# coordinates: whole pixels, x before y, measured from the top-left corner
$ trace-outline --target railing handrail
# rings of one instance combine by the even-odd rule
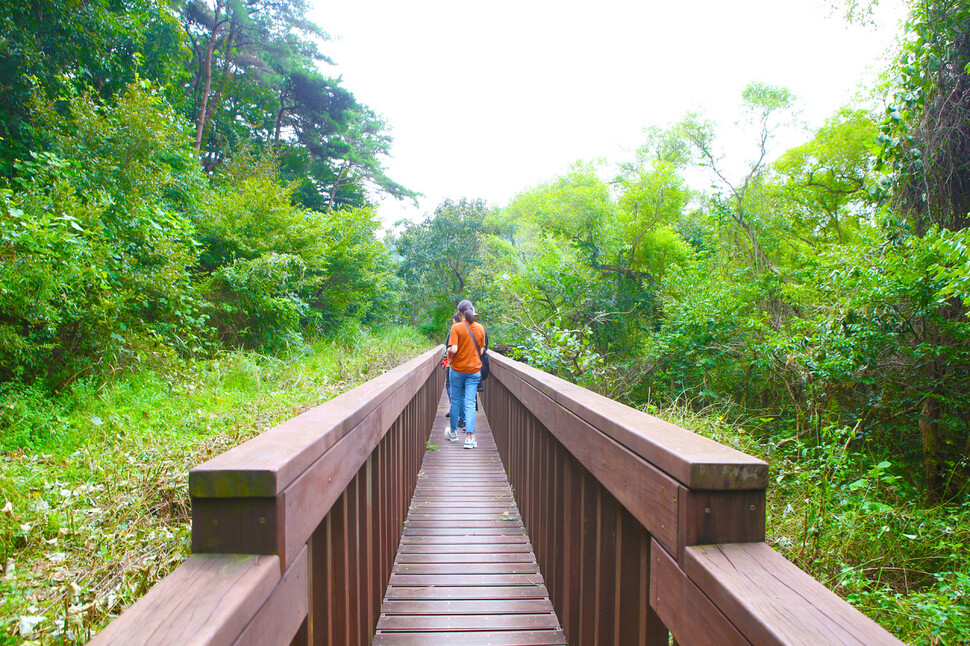
[[[406,385],[424,383],[436,363],[433,359],[440,353],[440,349],[429,351],[374,378],[264,432],[190,470],[189,475],[189,493],[194,497],[275,497],[307,470],[310,466],[366,418],[392,399]],[[399,397],[392,404],[392,416],[380,423],[385,430],[408,401]]]
[[[493,378],[486,384],[485,407],[553,601],[571,643],[666,644],[668,629],[681,644],[897,644],[901,643],[764,544],[767,466],[764,462],[502,356],[493,357]],[[193,546],[195,553],[94,639],[95,644],[244,644],[369,643],[444,378],[434,349],[193,469],[189,478],[193,504]]]
[[[283,569],[290,564],[290,555],[298,553],[393,422],[428,378],[437,364],[438,350],[429,350],[416,358],[263,433],[189,471],[189,486],[193,501],[193,553],[259,553],[279,555]],[[253,539],[240,547],[236,537],[219,529],[220,516],[228,515],[238,526],[238,532],[249,533]],[[239,512],[233,500],[239,498],[268,501]]]
[[[93,639],[92,644],[302,644],[332,631],[355,643],[372,633],[427,437],[444,380],[441,371],[435,371],[441,350],[435,348],[192,469],[189,475],[193,520],[193,555]],[[330,578],[338,569],[346,579],[334,584]]]
[[[514,366],[516,376],[567,410],[689,488],[709,490],[764,489],[768,482],[768,465],[763,461],[562,379],[524,364],[500,356],[496,362],[507,370]]]
[[[596,636],[602,643],[665,643],[668,629],[680,644],[898,644],[902,643],[765,544],[765,507],[768,470],[765,462],[525,365],[496,355],[491,361],[495,384],[486,388],[485,407],[541,568],[570,643],[584,643]],[[604,618],[599,609],[601,603],[622,603],[632,607],[623,620],[621,607]]]

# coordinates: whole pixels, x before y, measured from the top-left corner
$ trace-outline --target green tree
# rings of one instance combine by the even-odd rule
[[[42,151],[47,144],[47,132],[32,121],[31,98],[35,93],[56,98],[66,87],[77,91],[92,86],[103,99],[117,95],[138,76],[157,82],[162,87],[178,87],[184,76],[182,54],[183,32],[163,0],[131,0],[123,3],[106,0],[90,0],[82,2],[54,2],[47,0],[1,0],[0,8],[0,86],[4,99],[0,104],[0,176],[9,177],[14,174],[13,161],[27,158],[30,151]],[[180,94],[174,91],[165,93],[170,100]]]
[[[684,243],[676,231],[693,196],[680,172],[688,160],[688,144],[673,132],[654,129],[648,132],[648,141],[639,149],[636,162],[624,168],[615,183],[618,196],[617,206],[618,234],[621,242],[617,262],[626,268],[628,276],[654,283],[662,277],[667,268],[684,259],[686,251]]]
[[[485,218],[490,210],[484,200],[463,198],[457,201],[446,199],[422,223],[404,223],[404,227],[395,242],[396,251],[401,257],[398,273],[407,288],[417,298],[410,299],[408,315],[412,323],[429,326],[433,329],[441,326],[450,315],[459,299],[467,297],[468,279],[476,264]]]
[[[735,240],[756,267],[762,270],[773,268],[773,263],[763,248],[757,212],[752,209],[751,196],[757,190],[769,163],[772,142],[779,130],[789,124],[795,97],[788,89],[754,82],[742,91],[743,105],[748,125],[755,129],[755,152],[741,177],[733,179],[716,147],[715,124],[697,114],[689,114],[676,128],[677,132],[691,144],[703,163],[714,176],[723,195],[718,201],[716,210],[725,220],[737,226],[741,235]]]
[[[413,198],[415,194],[387,177],[384,166],[392,141],[386,123],[341,86],[339,79],[330,78],[317,69],[319,64],[333,62],[321,53],[320,46],[329,36],[305,16],[309,6],[305,0],[190,0],[182,5],[182,18],[192,49],[193,77],[187,91],[192,98],[191,117],[196,125],[196,144],[204,167],[212,172],[242,146],[275,147],[281,156],[283,178],[301,181],[293,197],[306,207],[321,211],[368,204],[375,189],[397,198]]]
[[[506,216],[514,221],[528,221],[574,245],[581,253],[587,263],[593,266],[600,265],[604,257],[613,255],[608,247],[611,241],[610,228],[615,222],[615,207],[607,185],[598,175],[594,166],[586,164],[576,164],[568,174],[524,192],[515,197],[506,209]]]
[[[320,331],[334,330],[344,319],[363,321],[370,313],[372,304],[382,299],[390,280],[390,261],[387,247],[375,237],[379,226],[373,208],[345,209],[324,213],[292,205],[293,186],[279,182],[277,160],[269,155],[240,154],[217,172],[213,188],[206,192],[202,204],[207,217],[199,223],[199,240],[204,244],[199,263],[212,276],[206,285],[215,309],[213,318],[222,339],[231,345],[272,349],[280,345],[298,345],[303,328],[308,325]]]
[[[871,213],[869,170],[873,159],[872,150],[877,132],[874,120],[867,111],[843,109],[817,131],[810,142],[789,150],[771,166],[783,181],[782,186],[770,189],[778,196],[778,206],[784,210],[784,217],[794,238],[814,247],[834,242],[843,243],[849,241],[860,225],[860,217]]]
[[[926,273],[910,280],[921,287],[912,324],[923,340],[921,347],[933,349],[920,360],[919,382],[923,386],[918,418],[927,487],[930,500],[938,500],[946,495],[946,442],[948,421],[965,405],[947,385],[951,379],[950,366],[963,364],[950,359],[962,337],[953,330],[966,322],[965,295],[958,293],[967,269],[953,263],[954,241],[970,222],[970,135],[964,127],[970,117],[970,98],[966,90],[970,83],[970,8],[965,3],[946,0],[931,0],[911,5],[906,37],[895,65],[892,95],[878,137],[881,150],[878,168],[883,174],[879,196],[883,201],[887,239],[895,251],[919,250],[915,267]],[[906,266],[893,266],[900,278],[914,275]]]
[[[970,210],[970,134],[964,126],[970,119],[970,71],[970,5],[952,0],[928,0],[913,3],[907,26],[907,37],[895,65],[894,89],[878,138],[881,149],[879,169],[885,173],[883,198],[890,198],[913,232],[920,236],[934,225],[952,230],[966,229]]]
[[[187,136],[187,125],[148,83],[137,83],[115,100],[103,105],[92,92],[70,96],[62,111],[46,105],[38,110],[53,142],[53,152],[37,153],[17,164],[17,180],[3,190],[0,235],[1,295],[0,334],[4,339],[3,378],[46,379],[56,386],[83,374],[103,375],[167,353],[197,351],[205,341],[203,306],[190,270],[197,259],[190,216],[203,181]]]

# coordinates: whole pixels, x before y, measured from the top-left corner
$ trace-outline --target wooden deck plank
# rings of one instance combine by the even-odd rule
[[[438,644],[549,646],[567,643],[549,597],[485,416],[480,409],[477,424],[478,449],[464,450],[462,442],[452,443],[443,438],[445,399],[434,425],[431,444],[437,446],[425,455],[372,645],[377,646],[434,646]]]
[[[547,613],[540,614],[488,614],[430,615],[388,615],[382,618],[382,632],[409,632],[422,631],[427,632],[501,630],[554,630],[559,628],[555,613]]]
[[[525,530],[521,527],[507,527],[508,523],[504,523],[497,527],[405,527],[403,535],[406,536],[492,536],[496,537],[503,536],[525,536]]]
[[[395,565],[392,574],[399,575],[458,575],[473,574],[477,575],[484,574],[538,574],[538,567],[535,562],[527,563],[513,563],[504,561],[493,563],[478,563],[458,562],[436,563],[399,563]]]
[[[388,615],[452,614],[527,614],[548,613],[553,610],[549,599],[537,599],[468,600],[387,600],[382,607],[382,612]]]
[[[433,523],[428,526],[451,526],[456,522],[469,521],[505,523],[521,527],[521,522],[516,509],[510,507],[503,510],[498,510],[480,513],[466,511],[449,513],[442,511],[437,511],[421,509],[409,512],[408,524],[413,526],[417,523]],[[469,504],[467,503],[454,503],[458,504]]]
[[[550,631],[512,631],[490,632],[446,632],[431,634],[423,632],[415,633],[378,633],[372,642],[372,646],[453,646],[458,643],[464,646],[563,646],[567,645],[561,630]]]
[[[440,554],[444,555],[455,553],[472,554],[527,553],[532,554],[531,545],[527,542],[514,542],[483,544],[469,543],[462,545],[451,542],[444,544],[418,543],[401,543],[398,555]]]
[[[415,534],[410,535],[406,534],[402,535],[401,545],[421,545],[425,546],[434,545],[482,545],[486,544],[501,545],[531,545],[528,536],[524,533],[500,534],[479,532],[475,534],[463,532],[449,534],[437,533],[429,535]]]
[[[537,598],[548,598],[548,592],[544,585],[537,586],[439,586],[428,585],[419,587],[399,586],[388,587],[385,600],[443,600],[466,599],[489,600]]]
[[[439,520],[408,520],[408,527],[412,529],[419,528],[437,529],[464,528],[497,528],[513,530],[521,533],[524,529],[521,523],[517,523],[498,519],[472,519],[459,517],[449,520],[445,519]]]
[[[459,564],[502,563],[535,563],[534,552],[526,551],[499,553],[490,552],[468,553],[461,551],[454,553],[443,553],[439,552],[428,554],[402,552],[398,554],[397,563],[401,565],[408,564],[442,564],[446,563]]]

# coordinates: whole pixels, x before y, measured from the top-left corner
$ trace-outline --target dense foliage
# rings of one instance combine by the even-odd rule
[[[416,353],[427,341],[387,326],[398,294],[390,249],[379,237],[374,201],[382,194],[400,198],[414,195],[385,176],[382,164],[392,142],[382,119],[324,72],[326,33],[306,19],[306,0],[0,0],[0,282],[0,600],[0,643],[82,643],[183,559],[190,548],[186,469]],[[376,338],[365,331],[372,320],[388,330]]]
[[[381,163],[391,143],[382,120],[320,69],[326,34],[306,19],[306,1],[223,0],[47,2],[1,2],[0,81],[6,99],[0,106],[0,391],[15,399],[28,388],[52,393],[80,378],[104,379],[117,372],[226,348],[277,349],[302,344],[307,334],[330,333],[347,323],[367,320],[376,304],[383,310],[395,301],[386,295],[393,273],[389,251],[377,237],[378,223],[369,201],[378,191],[401,197],[411,194],[384,176]]]
[[[333,340],[315,342],[300,352],[273,356],[247,352],[223,352],[212,358],[183,362],[164,371],[147,370],[122,376],[109,385],[81,384],[53,399],[21,399],[0,409],[3,426],[33,430],[33,436],[20,438],[28,450],[9,451],[3,458],[0,481],[4,497],[0,512],[0,644],[82,644],[174,568],[190,553],[191,515],[186,470],[413,357],[428,346],[428,341],[408,329],[392,328],[370,333],[348,327]]]
[[[932,119],[908,106],[903,124],[897,104],[890,104],[886,119],[863,108],[845,108],[834,115],[803,144],[771,157],[772,140],[790,123],[794,97],[784,89],[753,83],[741,96],[752,134],[752,159],[746,166],[718,150],[718,125],[696,113],[665,129],[651,129],[639,154],[610,177],[601,168],[579,164],[564,176],[522,192],[506,207],[485,212],[476,202],[445,203],[423,223],[406,225],[398,238],[402,278],[426,291],[409,313],[418,324],[440,325],[447,304],[463,293],[476,300],[496,330],[529,360],[594,387],[610,386],[634,402],[688,400],[702,406],[716,402],[774,418],[778,429],[820,439],[822,429],[832,425],[856,429],[857,448],[892,454],[906,467],[919,463],[924,477],[913,478],[931,503],[964,498],[970,437],[970,327],[966,306],[965,223],[970,185],[959,180],[963,159],[947,155],[926,140],[962,136],[962,129],[932,125]],[[940,185],[946,163],[952,167],[946,194],[920,193],[914,185]],[[705,193],[689,189],[688,175],[709,172],[713,190]],[[965,67],[965,38],[955,43],[949,70]],[[890,97],[902,96],[916,77],[900,72]],[[912,159],[933,157],[933,169],[913,164]],[[899,65],[912,67],[912,52],[903,50]],[[952,152],[970,149],[961,140],[947,145]],[[936,199],[947,206],[941,213],[929,203]]]
[[[449,304],[460,296],[473,299],[497,343],[512,345],[520,358],[639,407],[714,410],[741,420],[758,441],[747,448],[775,464],[782,503],[774,511],[773,541],[784,553],[888,625],[913,639],[959,643],[968,628],[967,514],[970,507],[970,288],[967,229],[970,206],[970,11],[963,1],[914,2],[906,37],[879,93],[885,110],[862,104],[841,109],[797,146],[781,151],[776,141],[797,131],[797,98],[784,88],[755,83],[743,90],[740,122],[750,142],[749,150],[719,148],[726,127],[696,112],[664,128],[650,128],[636,156],[614,167],[578,164],[566,174],[522,192],[506,206],[482,213],[465,207],[460,225],[463,272],[446,271],[438,251],[456,239],[453,202],[400,233],[398,250],[405,256],[400,275],[429,295],[407,312],[415,323],[442,327]]]
[[[174,565],[177,549],[150,562],[134,557],[141,540],[183,548],[185,531],[165,524],[185,514],[183,462],[155,468],[160,454],[214,432],[221,447],[246,435],[222,412],[193,404],[164,423],[150,415],[161,399],[197,402],[205,380],[259,384],[279,359],[231,351],[246,350],[293,357],[321,337],[361,343],[362,326],[404,322],[439,339],[459,298],[474,299],[493,339],[532,364],[644,409],[681,418],[681,423],[769,460],[775,484],[769,506],[771,542],[787,556],[907,640],[959,644],[970,629],[970,536],[970,239],[970,7],[957,0],[913,1],[904,40],[873,105],[849,105],[786,151],[776,142],[796,131],[797,98],[788,89],[754,82],[741,95],[741,120],[751,149],[724,151],[725,125],[695,112],[665,127],[650,127],[635,154],[614,166],[582,163],[496,207],[474,199],[446,200],[422,222],[403,223],[387,242],[379,237],[373,197],[415,195],[386,176],[382,164],[392,144],[384,120],[325,72],[327,34],[306,18],[308,0],[0,0],[0,368],[0,447],[2,451],[5,636],[77,637]],[[110,563],[131,558],[133,567],[93,566],[88,580],[76,577],[81,561],[61,561],[96,544]],[[105,494],[131,491],[137,481],[156,491],[130,508]],[[843,0],[847,15],[864,16],[875,0]],[[106,506],[120,505],[123,528],[100,524]],[[179,430],[157,447],[148,438],[170,422]],[[146,538],[130,531],[148,513],[157,523]],[[12,554],[31,563],[28,575],[12,574]],[[41,593],[35,583],[53,573],[60,587]]]

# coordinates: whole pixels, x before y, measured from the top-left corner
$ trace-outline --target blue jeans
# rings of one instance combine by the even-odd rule
[[[475,434],[476,410],[476,402],[478,387],[481,377],[480,372],[470,373],[461,373],[449,367],[449,373],[451,388],[450,394],[451,398],[450,420],[451,430],[457,432],[457,426],[459,418],[465,418],[465,433]]]

